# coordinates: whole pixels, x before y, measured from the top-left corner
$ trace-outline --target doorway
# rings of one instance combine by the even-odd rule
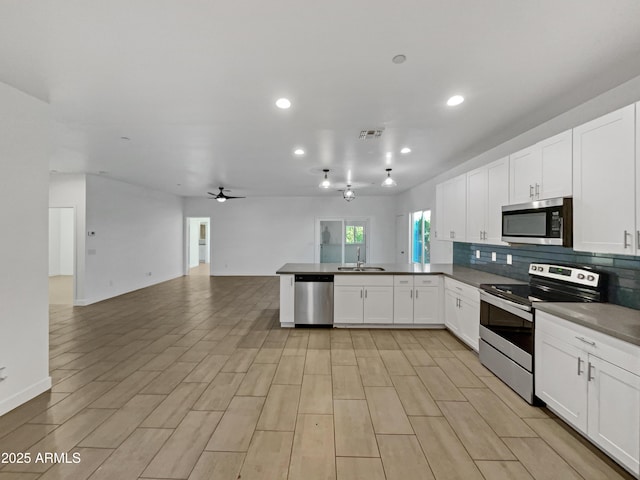
[[[210,266],[210,217],[187,217],[186,266],[186,274],[191,275],[210,276],[211,269]]]
[[[358,218],[346,219],[335,218],[331,219],[317,219],[316,226],[316,263],[354,263],[359,260],[364,262],[368,261],[370,245],[369,218]]]
[[[75,209],[71,207],[49,207],[49,304],[64,305],[72,305],[74,301],[75,255]]]

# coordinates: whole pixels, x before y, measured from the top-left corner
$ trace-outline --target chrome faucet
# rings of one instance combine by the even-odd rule
[[[358,245],[357,250],[357,258],[356,267],[359,268],[363,266],[364,265],[364,261],[361,261],[360,258],[361,251],[360,253],[360,248]]]

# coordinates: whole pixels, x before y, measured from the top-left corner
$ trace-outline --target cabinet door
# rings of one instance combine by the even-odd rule
[[[583,433],[587,434],[587,367],[586,356],[581,350],[554,337],[537,330],[535,334],[535,394],[546,403],[548,407],[575,428]]]
[[[460,298],[459,303],[459,336],[463,341],[477,352],[479,348],[479,334],[480,312],[480,307],[479,303],[471,302],[464,298]]]
[[[444,210],[444,184],[437,184],[436,187],[436,211],[435,222],[434,237],[439,240],[447,239],[449,238],[448,231],[446,224]]]
[[[440,317],[440,288],[436,286],[437,287],[416,287],[414,293],[414,315],[413,320],[414,324],[443,324],[442,320]]]
[[[540,150],[537,144],[512,154],[509,158],[510,182],[509,204],[515,204],[529,202],[534,200],[536,183],[540,184],[541,180],[540,161]]]
[[[448,329],[457,336],[460,337],[459,316],[459,297],[453,292],[449,290],[445,290],[445,324]]]
[[[294,322],[294,275],[280,275],[280,324],[289,324],[289,326],[293,326]]]
[[[488,195],[487,188],[487,168],[481,168],[467,173],[467,216],[466,239],[468,242],[485,243],[487,204]]]
[[[466,175],[461,175],[445,183],[444,192],[444,208],[445,224],[448,228],[446,239],[457,241],[465,241],[466,219]]]
[[[393,323],[393,287],[381,286],[364,286],[364,324],[389,324]]]
[[[573,178],[574,250],[604,253],[635,254],[633,238],[635,230],[635,177],[633,173],[635,169],[635,130],[634,126],[635,106],[631,105],[587,123],[573,130],[574,174]]]
[[[568,130],[543,141],[539,143],[541,163],[541,183],[535,186],[536,199],[546,199],[550,198],[571,196],[572,192],[572,130]]]
[[[340,323],[353,324],[363,323],[363,287],[359,286],[334,286],[334,324]]]
[[[409,286],[394,286],[393,309],[393,323],[400,324],[410,324],[414,323],[414,309],[413,288]]]
[[[507,243],[501,241],[502,231],[502,206],[509,204],[509,159],[506,157],[487,166],[487,203],[485,243],[496,245],[504,245]]]
[[[629,372],[617,366],[590,355],[589,360],[590,371],[585,372],[590,376],[588,395],[589,408],[588,425],[588,435],[594,442],[637,475],[639,471],[640,441],[640,377]]]

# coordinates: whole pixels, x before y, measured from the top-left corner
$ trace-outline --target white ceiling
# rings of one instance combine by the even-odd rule
[[[640,75],[640,2],[636,0],[398,0],[394,1],[332,0],[305,2],[298,0],[247,1],[185,0],[4,0],[0,1],[0,80],[51,103],[56,125],[56,147],[50,167],[61,172],[106,172],[108,176],[186,196],[201,196],[221,185],[232,189],[232,195],[318,195],[322,167],[331,169],[330,177],[343,185],[350,169],[357,194],[397,193],[421,182],[631,78]],[[358,140],[361,129],[385,128],[380,140]],[[392,168],[398,189],[380,188],[385,168]],[[467,101],[454,109],[444,104],[453,93],[462,93]],[[287,96],[294,104],[287,112],[276,108],[274,101]],[[407,61],[399,66],[390,61],[395,54],[406,54]],[[296,159],[292,152],[297,146],[306,149],[306,157]],[[408,156],[398,153],[405,144],[413,150]]]

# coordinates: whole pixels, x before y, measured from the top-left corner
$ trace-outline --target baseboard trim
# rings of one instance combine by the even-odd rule
[[[0,402],[0,416],[1,416],[41,394],[46,391],[51,389],[52,383],[51,377],[46,377],[46,378],[34,384],[6,399]]]

